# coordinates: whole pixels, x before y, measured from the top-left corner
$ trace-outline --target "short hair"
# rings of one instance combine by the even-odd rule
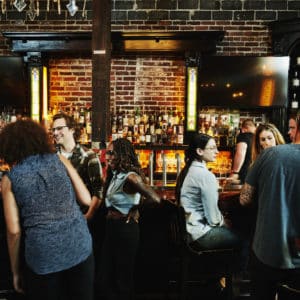
[[[298,118],[299,120],[300,115],[300,111],[296,111],[292,112],[289,116],[289,119],[293,119],[293,120],[297,121]]]
[[[53,153],[55,152],[53,144],[50,137],[48,133],[44,127],[38,123],[30,119],[24,120],[17,120],[16,122],[6,125],[0,133],[0,156],[7,164],[11,166],[20,162],[28,157],[33,155]]]
[[[255,128],[255,124],[253,120],[251,119],[247,119],[243,120],[243,121],[241,125],[242,128],[248,128],[254,126]]]
[[[64,119],[66,123],[66,126],[70,129],[74,129],[74,134],[73,134],[75,142],[76,141],[78,141],[80,137],[81,133],[81,129],[79,125],[78,125],[73,117],[63,112],[62,112],[55,114],[52,119],[53,121],[53,122],[58,119]]]

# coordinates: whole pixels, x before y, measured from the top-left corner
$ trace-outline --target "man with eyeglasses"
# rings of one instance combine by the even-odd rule
[[[98,235],[99,222],[98,217],[94,216],[100,205],[102,197],[103,184],[102,169],[100,161],[97,154],[93,151],[81,145],[77,141],[80,136],[80,131],[74,119],[70,116],[64,113],[59,113],[53,116],[52,132],[56,147],[57,152],[68,158],[75,168],[84,182],[91,194],[92,198],[92,203],[85,215],[89,222],[89,226],[94,242],[94,250],[99,247],[98,243],[102,242],[97,239]]]

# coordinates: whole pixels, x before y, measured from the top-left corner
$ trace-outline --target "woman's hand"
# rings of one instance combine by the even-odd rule
[[[85,217],[88,221],[92,219],[95,213],[98,209],[102,201],[102,200],[97,197],[98,196],[93,196],[91,202],[90,206],[89,206],[88,210],[85,214]]]

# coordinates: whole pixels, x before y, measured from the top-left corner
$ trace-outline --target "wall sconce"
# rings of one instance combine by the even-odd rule
[[[188,67],[187,70],[187,120],[186,125],[187,131],[196,131],[197,125],[197,76],[198,68],[196,67]]]
[[[38,67],[31,67],[30,70],[31,91],[30,96],[30,104],[31,110],[30,115],[32,120],[39,122],[40,120],[40,72],[40,68]]]

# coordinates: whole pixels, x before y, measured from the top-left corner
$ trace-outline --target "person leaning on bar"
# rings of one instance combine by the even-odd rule
[[[144,175],[131,142],[124,138],[120,138],[111,142],[108,146],[106,153],[106,158],[108,167],[106,180],[103,193],[105,202],[108,212],[106,217],[105,232],[105,236],[101,255],[101,259],[96,282],[97,299],[108,299],[129,300],[133,299],[133,280],[135,261],[139,243],[139,227],[138,220],[139,216],[138,205],[154,205],[162,202],[159,195],[146,183],[146,179]]]

